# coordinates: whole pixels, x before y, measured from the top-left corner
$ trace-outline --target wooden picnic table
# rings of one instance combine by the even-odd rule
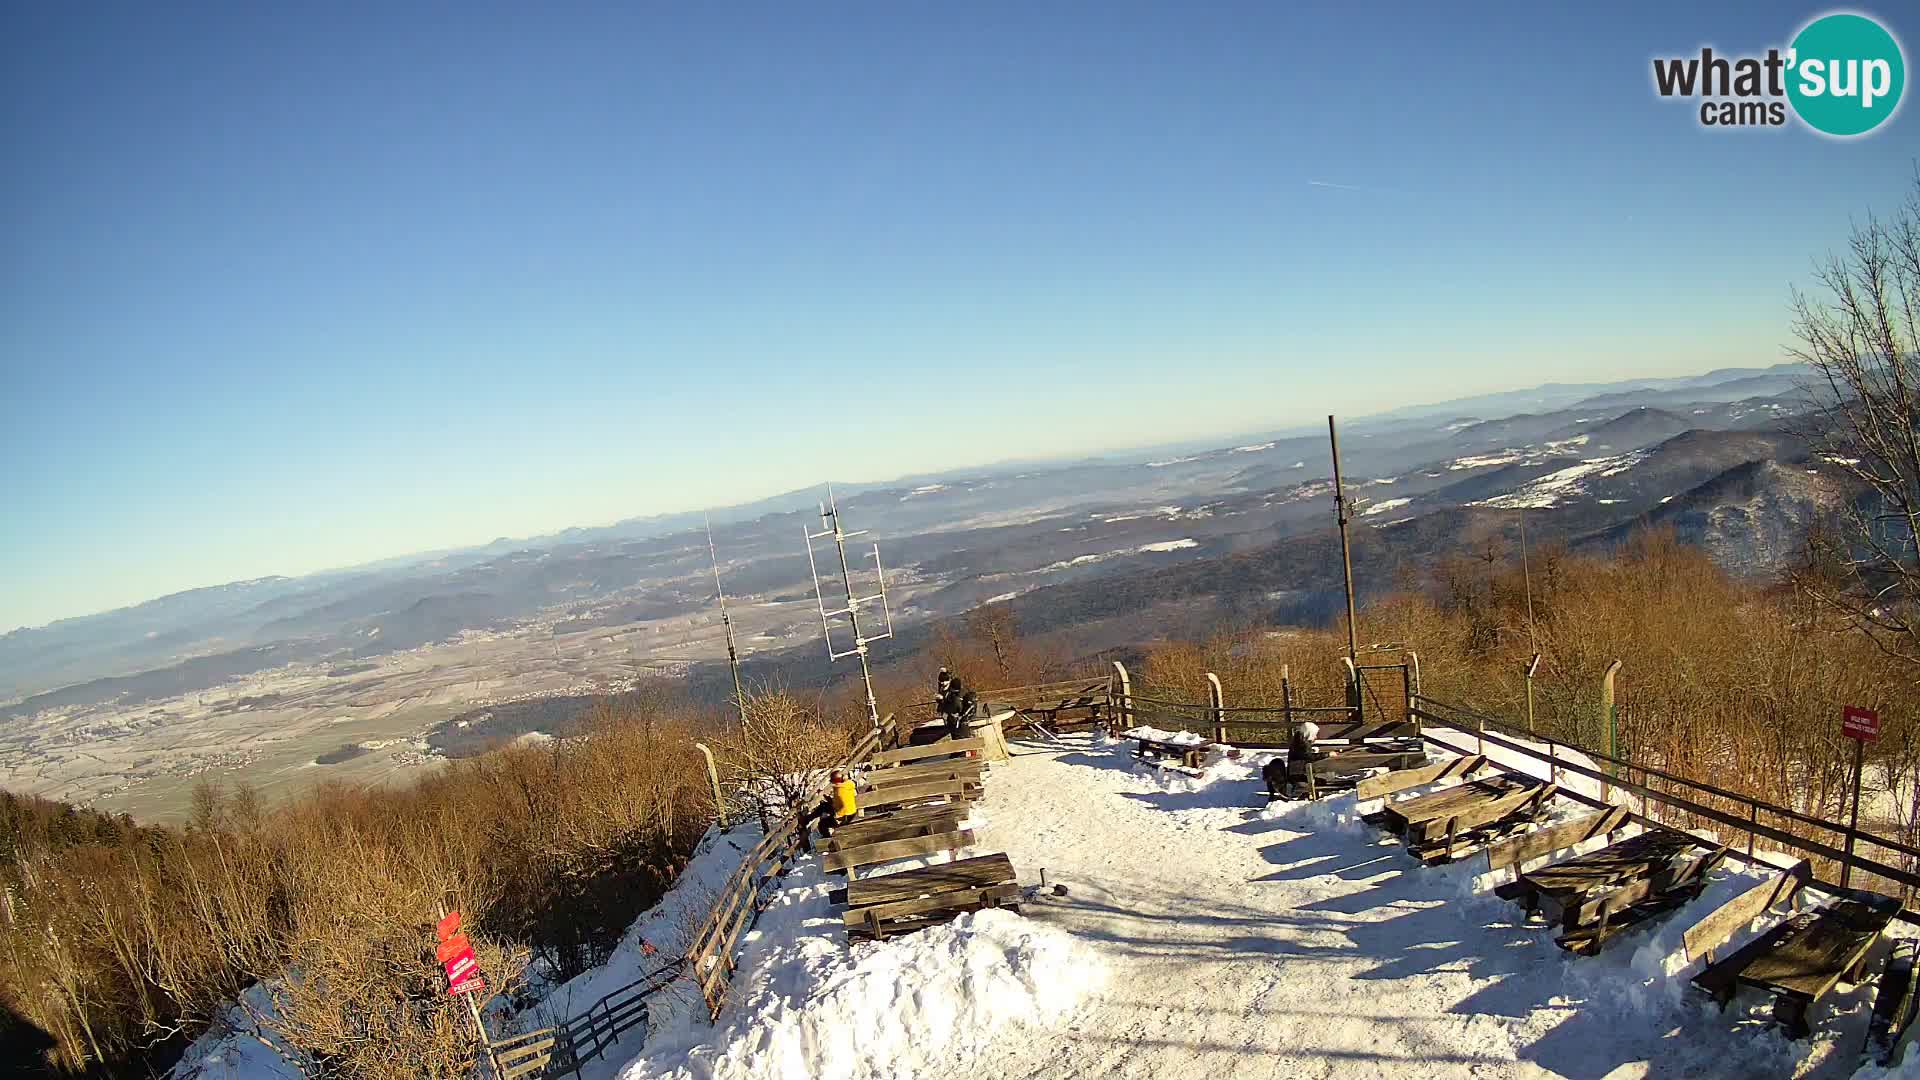
[[[1519,876],[1508,894],[1533,912],[1551,908],[1550,920],[1578,905],[1577,900],[1595,892],[1613,888],[1653,874],[1698,845],[1698,839],[1686,833],[1669,829],[1652,829],[1591,852],[1564,860]]]
[[[1823,997],[1841,981],[1859,982],[1870,950],[1902,907],[1897,899],[1854,890],[1847,898],[1820,909],[1795,915],[1720,962],[1714,964],[1694,977],[1693,982],[1725,1007],[1741,984],[1769,991],[1775,995],[1775,1017],[1797,1039],[1810,1033],[1805,1017],[1809,1006]]]

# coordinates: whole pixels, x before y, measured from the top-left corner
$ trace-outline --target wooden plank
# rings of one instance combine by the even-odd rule
[[[979,789],[978,783],[965,780],[946,780],[942,779],[880,789],[868,793],[861,801],[864,808],[874,809],[928,800],[943,797],[953,800],[976,793]]]
[[[1804,859],[1788,868],[1778,877],[1755,886],[1730,900],[1691,926],[1683,935],[1683,946],[1689,962],[1705,958],[1711,962],[1713,951],[1736,931],[1773,906],[1790,900],[1811,878],[1811,867]]]
[[[1471,757],[1462,757],[1413,769],[1396,771],[1362,781],[1356,789],[1356,797],[1362,801],[1381,797],[1448,778],[1467,775],[1487,765],[1487,758],[1476,755]]]
[[[1858,899],[1847,899],[1821,910],[1808,924],[1782,937],[1773,948],[1752,962],[1740,974],[1741,981],[1816,1002],[1855,967],[1891,920],[1898,907],[1897,900],[1878,905]]]
[[[979,759],[953,759],[870,771],[863,778],[870,787],[880,788],[923,780],[947,778],[978,778],[982,773],[985,763]]]
[[[1533,858],[1616,831],[1627,823],[1628,812],[1624,807],[1615,807],[1534,831],[1490,846],[1487,850],[1489,871],[1521,864]]]
[[[1403,771],[1420,767],[1424,762],[1424,753],[1416,751],[1371,751],[1358,747],[1341,749],[1330,749],[1329,756],[1312,762],[1316,769],[1332,772],[1353,772],[1377,768]]]
[[[907,899],[962,888],[980,887],[1014,880],[1014,869],[1006,853],[993,853],[943,864],[869,878],[849,883],[844,901],[848,906],[861,907]]]
[[[975,837],[971,830],[959,830],[934,835],[888,840],[832,853],[823,860],[823,869],[828,873],[844,872],[848,869],[905,858],[926,856],[938,852],[970,847]]]
[[[942,757],[972,751],[979,751],[985,749],[985,740],[976,736],[959,740],[945,739],[920,746],[909,746],[874,753],[868,763],[877,767]]]
[[[865,819],[856,818],[853,822],[836,827],[834,834],[822,847],[826,852],[831,853],[879,842],[935,833],[955,831],[967,813],[967,808],[956,804],[943,804],[932,806],[911,808],[897,816],[888,816]]]
[[[1002,883],[994,885],[962,889],[921,897],[848,909],[843,916],[845,926],[853,927],[875,920],[883,922],[887,920],[964,906],[980,906],[987,903],[1012,899],[1019,895],[1020,888],[1017,883]]]

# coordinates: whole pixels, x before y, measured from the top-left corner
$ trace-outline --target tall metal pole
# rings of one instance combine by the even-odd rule
[[[1357,624],[1348,526],[1350,515],[1344,492],[1334,415],[1329,415],[1328,419],[1335,488],[1335,500],[1343,562],[1349,645],[1349,659],[1357,662]]]
[[[741,671],[734,633],[731,623],[721,582],[710,519],[705,522],[714,577],[732,677],[736,707],[743,725],[747,720]]]
[[[1844,889],[1849,887],[1853,855],[1857,833],[1864,750],[1864,740],[1855,739],[1856,750],[1853,772],[1853,789],[1852,807],[1845,848],[1840,885]]]

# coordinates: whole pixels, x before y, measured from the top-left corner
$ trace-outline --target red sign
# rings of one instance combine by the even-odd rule
[[[461,918],[459,911],[454,911],[440,920],[436,927],[436,934],[440,941],[435,957],[443,964],[449,985],[449,994],[455,996],[484,989],[485,985],[469,940],[465,934],[459,933]]]
[[[472,948],[463,942],[459,949],[441,954],[451,994],[457,995],[484,987]]]
[[[1880,735],[1880,721],[1876,711],[1854,706],[1846,706],[1843,710],[1843,735],[1861,741],[1876,741]]]

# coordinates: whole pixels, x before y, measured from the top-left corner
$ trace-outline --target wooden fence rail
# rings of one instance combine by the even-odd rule
[[[1516,725],[1424,696],[1415,696],[1415,712],[1429,722],[1451,728],[1478,741],[1476,746],[1456,746],[1425,728],[1421,735],[1429,742],[1460,755],[1476,754],[1489,745],[1548,764],[1550,778],[1567,772],[1639,795],[1649,809],[1657,807],[1696,819],[1727,827],[1750,837],[1745,856],[1730,851],[1735,858],[1776,869],[1780,867],[1755,857],[1753,839],[1765,838],[1789,853],[1841,862],[1849,858],[1841,846],[1851,831],[1856,840],[1912,857],[1920,857],[1920,849],[1789,808],[1537,734],[1527,734]],[[1909,890],[1920,889],[1920,873],[1863,855],[1856,844],[1851,865]],[[1762,820],[1763,814],[1832,833],[1834,844],[1801,835]],[[1838,883],[1814,875],[1809,886],[1837,895],[1845,895]],[[1747,809],[1745,814],[1710,804],[1714,799],[1729,801]],[[1920,914],[1902,912],[1901,919],[1920,925]],[[1564,749],[1594,762],[1592,766],[1569,758]],[[1643,782],[1647,776],[1656,777],[1667,791]],[[1605,806],[1601,801],[1574,795],[1579,801]],[[1640,781],[1621,774],[1640,774]],[[1633,815],[1644,823],[1654,820]]]

